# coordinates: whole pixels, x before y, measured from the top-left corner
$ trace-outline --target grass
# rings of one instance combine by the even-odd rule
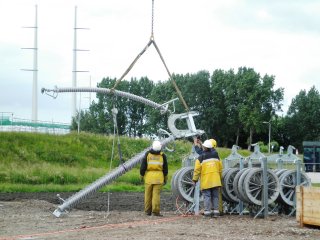
[[[120,163],[117,147],[114,150],[114,155],[112,158],[112,146],[114,138],[111,136],[83,133],[79,134],[73,133],[66,135],[55,135],[28,133],[16,133],[0,132],[0,192],[63,192],[78,191],[89,185],[110,171],[110,164],[112,169],[116,168]],[[118,178],[112,183],[100,189],[100,191],[143,191],[144,187],[139,178],[139,171],[140,163],[131,170]],[[183,140],[175,140],[175,152],[165,152],[167,156],[169,167],[168,184],[164,185],[164,190],[171,190],[170,184],[172,176],[182,165],[182,160],[190,154],[191,150],[191,143]],[[120,137],[122,155],[125,162],[151,145],[151,141],[147,139],[136,139],[125,137]],[[226,148],[217,148],[220,158],[224,159],[231,154],[231,150]],[[245,157],[252,153],[244,149],[237,152]],[[320,184],[314,184],[314,186],[320,187]]]
[[[90,184],[110,171],[110,164],[112,169],[118,166],[120,162],[117,148],[114,149],[114,155],[112,158],[112,152],[113,136],[108,136],[85,133],[78,134],[74,133],[66,135],[55,135],[28,133],[16,133],[0,132],[0,192],[51,192],[78,191]],[[102,188],[100,191],[143,191],[143,186],[140,181],[139,176],[139,171],[140,163],[130,171],[118,178],[111,184]],[[126,137],[120,137],[123,161],[127,161],[138,153],[150,146],[151,141],[146,139],[134,139]],[[181,160],[190,153],[191,143],[184,141],[176,141],[176,151],[172,153],[167,152],[169,164],[169,179],[177,169],[181,167]],[[163,189],[168,190],[171,188],[168,183]]]

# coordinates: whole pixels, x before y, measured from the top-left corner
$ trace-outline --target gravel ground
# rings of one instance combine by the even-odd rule
[[[309,227],[300,228],[294,217],[274,215],[264,219],[260,218],[256,219],[249,216],[225,215],[217,219],[209,219],[202,216],[186,216],[177,211],[175,200],[170,193],[164,192],[161,197],[161,206],[164,217],[146,216],[143,212],[143,193],[110,193],[109,198],[109,212],[108,208],[108,193],[97,193],[79,204],[67,214],[57,218],[51,213],[60,205],[55,193],[42,193],[32,194],[28,193],[0,194],[0,240],[7,239],[139,239],[143,240],[152,239],[181,239],[185,240],[204,239],[232,239],[236,240],[245,239],[259,239],[288,240],[295,239],[320,240],[320,229]],[[72,193],[65,193],[60,196],[66,199]]]

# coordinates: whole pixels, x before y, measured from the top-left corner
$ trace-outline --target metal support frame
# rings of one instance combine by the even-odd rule
[[[237,150],[240,148],[236,145],[233,145],[231,150],[231,154],[224,159],[223,161],[224,169],[231,168],[229,167],[233,167],[235,166],[231,166],[231,162],[233,161],[237,162],[240,161],[241,157],[242,158],[244,157],[237,152]]]
[[[277,169],[283,169],[283,160],[280,158],[276,160],[277,165]]]
[[[301,161],[302,160],[298,159],[296,161],[295,159],[296,171],[296,185],[294,189],[296,189],[296,186],[299,186],[301,183]],[[296,211],[296,193],[294,196],[294,205],[292,210],[289,215],[290,216],[292,216]]]
[[[199,181],[195,184],[194,195],[194,202],[192,206],[193,208],[193,212],[194,210],[195,215],[199,215],[200,203],[200,181]]]
[[[261,208],[255,216],[254,218],[258,217],[263,211],[263,217],[266,218],[268,217],[268,178],[267,173],[268,175],[267,162],[267,158],[265,157],[262,158],[260,158],[261,164],[262,162],[263,178],[263,186],[262,203],[263,203]]]
[[[254,151],[248,158],[247,156],[248,163],[248,167],[251,168],[252,168],[252,165],[254,160],[261,161],[260,159],[265,157],[265,155],[260,151],[260,147],[257,143],[250,145],[254,147]]]
[[[238,207],[239,210],[238,211],[240,215],[242,215],[244,210],[244,204],[242,200],[239,200]],[[240,164],[239,168],[241,171],[244,167],[244,159],[245,158],[241,157],[239,163]]]
[[[189,112],[178,114],[171,114],[168,119],[168,127],[171,133],[177,138],[187,137],[197,135],[197,134],[201,135],[205,132],[202,130],[197,130],[193,119],[194,116],[198,116],[199,114],[198,112],[192,111],[190,112]],[[182,130],[176,128],[176,120],[178,120],[179,118],[180,120],[184,119],[186,120],[188,129]]]

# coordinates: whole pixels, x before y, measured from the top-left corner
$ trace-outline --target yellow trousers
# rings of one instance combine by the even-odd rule
[[[160,193],[162,188],[162,184],[145,184],[145,195],[144,199],[145,207],[145,213],[149,214],[153,213],[156,214],[160,214]]]

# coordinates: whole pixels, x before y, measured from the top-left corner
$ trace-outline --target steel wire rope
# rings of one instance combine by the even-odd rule
[[[111,90],[114,91],[117,86],[123,79],[131,70],[132,68],[138,60],[144,53],[152,43],[153,41],[154,35],[153,31],[154,27],[154,0],[152,0],[152,12],[151,29],[151,34],[150,39],[146,46],[144,48],[137,56],[129,66],[125,72],[123,74],[115,83],[115,84]]]
[[[145,47],[138,55],[130,65],[121,77],[117,80],[115,84],[111,90],[114,93],[115,89],[123,78],[128,74],[140,57],[141,57],[151,44],[153,44],[165,68],[169,76],[170,81],[171,81],[176,91],[178,96],[184,107],[187,112],[189,112],[189,108],[184,99],[180,90],[172,76],[172,75],[167,66],[158,46],[157,45],[154,39],[154,0],[152,0],[152,13],[151,34],[150,39],[148,43]]]
[[[109,172],[111,172],[113,159],[114,158],[114,154],[115,138],[115,130],[116,132],[115,128],[116,130],[115,125],[116,123],[113,121],[114,126],[113,137],[112,149],[111,153],[111,157],[109,167]],[[108,201],[107,208],[107,217],[108,217],[110,213],[109,209],[110,205],[110,192],[108,189],[107,200],[108,198],[107,203]]]

